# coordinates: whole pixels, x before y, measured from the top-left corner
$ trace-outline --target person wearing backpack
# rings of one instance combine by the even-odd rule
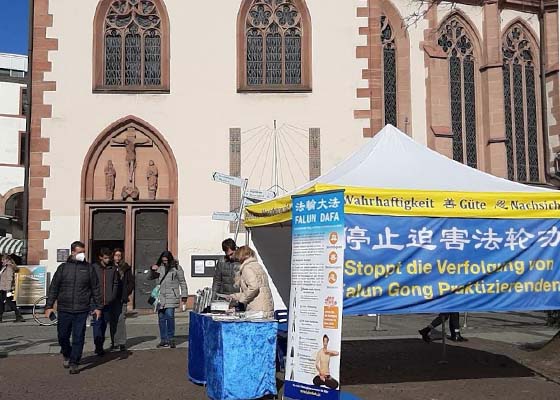
[[[152,266],[148,279],[158,280],[159,288],[159,292],[157,295],[155,308],[157,309],[160,334],[160,342],[157,346],[158,348],[167,347],[175,348],[176,346],[174,339],[175,331],[175,317],[174,319],[175,308],[179,307],[182,300],[185,304],[188,296],[186,283],[183,270],[170,251],[164,251],[160,256],[156,264]]]

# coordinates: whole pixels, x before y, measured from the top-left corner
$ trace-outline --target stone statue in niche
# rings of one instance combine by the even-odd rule
[[[127,183],[123,188],[121,192],[122,199],[125,200],[129,198],[133,200],[138,200],[139,196],[139,191],[135,184],[136,157],[137,159],[136,148],[140,146],[150,146],[153,144],[151,140],[145,137],[141,138],[137,137],[135,128],[131,127],[126,129],[124,138],[115,137],[112,141],[112,146],[125,146],[126,154],[125,160],[127,164]]]
[[[156,198],[158,183],[158,170],[153,160],[149,160],[149,165],[147,170],[148,192],[148,196],[150,200],[155,200]]]
[[[108,160],[105,169],[104,168],[105,177],[106,199],[109,200],[113,200],[114,198],[115,181],[116,177],[116,171],[113,165],[112,160]]]

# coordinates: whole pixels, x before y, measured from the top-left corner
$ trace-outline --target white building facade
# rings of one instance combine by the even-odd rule
[[[27,57],[22,55],[0,53],[0,186],[0,236],[6,236],[21,239],[23,234],[22,227],[25,141],[27,108],[28,109],[26,76],[27,68]]]
[[[551,160],[559,145],[557,2],[546,6],[547,58],[546,77],[549,138],[543,139],[540,111],[538,22],[533,9],[522,13],[516,7],[489,1],[475,5],[442,5],[421,9],[421,16],[413,18],[419,7],[410,1],[324,0],[240,0],[188,2],[181,0],[36,0],[35,5],[35,32],[34,43],[30,170],[29,262],[47,265],[51,273],[59,263],[58,254],[75,240],[84,240],[91,257],[100,246],[123,247],[128,261],[136,268],[137,284],[143,285],[143,272],[166,247],[176,254],[186,272],[191,290],[209,285],[211,278],[191,275],[191,257],[221,253],[220,242],[232,234],[229,222],[211,220],[213,211],[235,211],[239,204],[239,190],[211,181],[214,171],[249,178],[249,186],[256,189],[289,190],[324,172],[349,155],[387,123],[393,123],[416,140],[469,165],[511,179],[541,183],[553,182]],[[520,57],[518,31],[531,47],[521,71],[511,66],[511,76],[522,80],[521,87],[503,84],[509,61],[505,54],[508,35],[514,37],[515,57]],[[516,110],[515,95],[521,93],[529,104]],[[135,306],[143,307],[139,296]]]

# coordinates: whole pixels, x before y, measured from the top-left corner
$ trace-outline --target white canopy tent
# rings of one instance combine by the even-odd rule
[[[521,184],[494,176],[455,161],[418,143],[392,125],[387,125],[361,148],[325,174],[285,195],[287,199],[318,184],[372,188],[435,191],[474,192],[530,192],[551,191],[549,189]],[[290,289],[291,240],[291,229],[290,222],[260,226],[251,227],[252,240],[272,280],[284,302],[288,304]]]

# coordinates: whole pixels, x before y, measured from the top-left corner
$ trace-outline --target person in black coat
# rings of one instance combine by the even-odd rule
[[[129,298],[134,290],[135,284],[131,266],[123,260],[123,250],[118,248],[113,251],[113,263],[116,269],[115,277],[117,280],[117,298],[112,315],[114,320],[115,330],[112,330],[113,324],[111,326],[111,330],[112,348],[122,351],[126,350],[127,335],[126,330],[126,315]]]
[[[224,258],[217,263],[213,279],[212,289],[214,294],[218,293],[227,295],[235,293],[239,293],[240,289],[234,285],[235,283],[235,277],[239,270],[240,264],[233,259],[234,253],[237,248],[235,241],[230,238],[222,241],[222,248],[224,252]]]
[[[53,307],[57,302],[58,320],[57,327],[59,344],[64,358],[63,366],[70,369],[70,375],[79,373],[78,365],[82,356],[84,343],[87,317],[92,307],[95,308],[93,312],[96,318],[101,318],[102,301],[98,277],[93,268],[85,259],[85,246],[82,242],[76,241],[71,244],[71,255],[67,261],[59,266],[52,279],[45,308],[45,316],[49,317],[54,312]],[[72,344],[70,344],[70,336],[72,336]]]

